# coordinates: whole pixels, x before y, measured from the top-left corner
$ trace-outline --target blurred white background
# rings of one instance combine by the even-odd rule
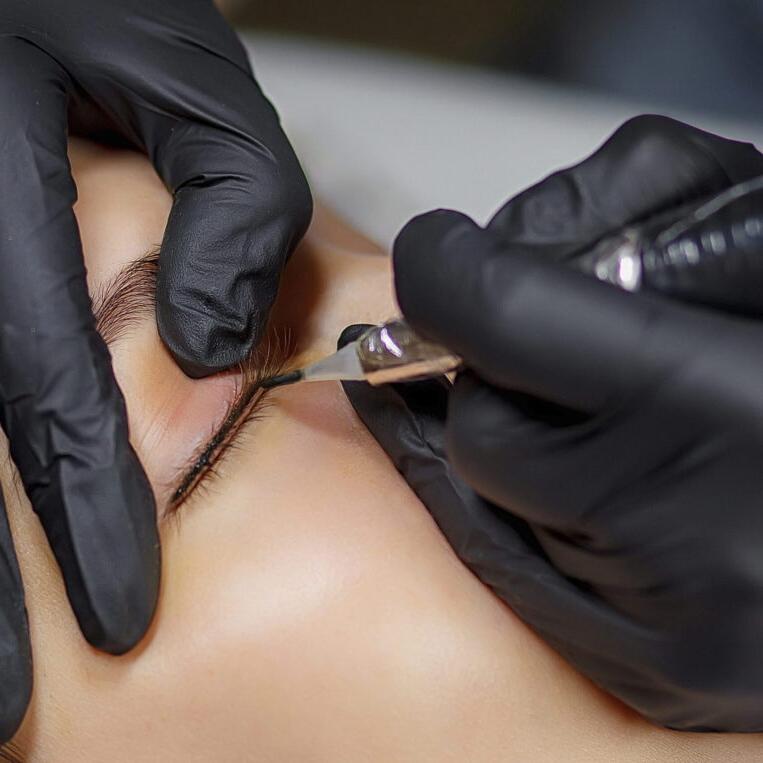
[[[575,162],[596,148],[625,118],[648,111],[668,113],[730,137],[763,143],[763,126],[755,122],[666,108],[662,105],[571,88],[489,69],[310,39],[243,32],[261,86],[276,105],[308,173],[315,192],[366,233],[388,247],[404,222],[415,214],[438,206],[460,209],[483,221],[509,196],[561,166]]]
[[[577,0],[573,4],[549,0],[411,0],[323,0],[309,5],[302,0],[219,0],[218,4],[242,33],[261,84],[280,112],[317,193],[361,229],[388,247],[401,225],[414,214],[436,207],[460,208],[483,222],[506,198],[559,167],[577,161],[595,149],[625,118],[644,112],[665,113],[728,136],[763,144],[763,46],[759,45],[763,21],[763,0]]]

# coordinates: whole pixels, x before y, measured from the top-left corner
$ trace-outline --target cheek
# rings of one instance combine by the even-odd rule
[[[289,753],[288,744],[306,750],[310,742],[296,731],[306,717],[320,719],[307,734],[354,710],[342,704],[358,694],[349,689],[374,660],[361,649],[357,654],[337,654],[339,644],[348,642],[348,612],[364,613],[358,619],[375,627],[363,644],[378,644],[373,634],[386,628],[390,608],[368,608],[378,589],[394,591],[394,568],[387,574],[389,550],[407,542],[412,556],[429,525],[415,501],[352,414],[337,384],[321,384],[281,391],[264,419],[248,429],[250,434],[221,468],[221,476],[187,503],[179,524],[170,523],[163,528],[164,575],[160,607],[148,649],[136,667],[137,677],[172,703],[172,718],[201,737],[192,746],[215,758],[224,739],[226,755],[246,757],[251,740],[276,744],[276,759],[298,759]],[[328,701],[316,701],[315,688],[321,686],[340,704],[332,710]]]
[[[186,748],[205,752],[207,759],[249,759],[253,739],[263,760],[303,760],[307,749],[321,761],[342,748],[365,750],[373,737],[379,745],[401,731],[390,731],[389,710],[405,705],[413,716],[431,710],[432,683],[451,714],[464,693],[457,670],[444,689],[443,679],[455,665],[468,666],[468,683],[477,675],[493,680],[494,668],[494,644],[471,644],[460,624],[486,618],[501,644],[504,613],[461,568],[418,501],[353,414],[338,384],[306,384],[274,393],[268,416],[250,429],[241,447],[221,467],[220,478],[186,504],[180,524],[168,523],[163,529],[164,573],[161,601],[149,647],[130,671],[154,703],[154,713],[183,730]],[[418,732],[415,721],[404,733],[412,739]],[[392,723],[399,723],[399,711],[392,711]]]
[[[183,511],[178,539],[172,530],[165,546],[167,577],[162,621],[176,621],[186,632],[207,632],[213,627],[221,641],[248,641],[276,637],[283,621],[298,621],[329,608],[332,600],[366,580],[368,566],[388,567],[390,548],[414,555],[420,543],[439,536],[429,516],[351,410],[338,384],[305,384],[274,395],[265,418],[250,427],[240,445],[220,467],[219,476],[190,499]],[[189,625],[187,618],[199,618]]]

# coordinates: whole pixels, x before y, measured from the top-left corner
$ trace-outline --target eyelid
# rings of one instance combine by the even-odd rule
[[[222,463],[230,450],[234,448],[248,426],[255,420],[259,419],[266,400],[268,390],[261,390],[259,394],[255,394],[246,406],[235,418],[235,423],[220,437],[222,431],[234,412],[248,396],[249,391],[244,389],[228,406],[222,424],[218,426],[192,459],[178,472],[178,476],[172,481],[175,486],[174,493],[165,510],[165,515],[174,514],[215,476],[217,467]],[[214,446],[211,450],[208,444],[219,439]],[[180,493],[179,497],[175,498]]]
[[[269,391],[260,386],[263,381],[284,371],[293,356],[293,347],[289,334],[278,335],[272,331],[259,350],[251,355],[240,367],[241,381],[238,391],[227,407],[221,422],[170,483],[173,487],[172,496],[164,512],[164,516],[175,514],[189,498],[215,474],[214,470],[233,447],[248,425],[260,416]]]

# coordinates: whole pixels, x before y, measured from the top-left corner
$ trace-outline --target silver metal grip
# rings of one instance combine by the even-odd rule
[[[638,291],[642,284],[641,236],[636,228],[626,228],[621,233],[607,238],[600,242],[590,251],[574,261],[574,265],[586,274],[594,275],[597,279],[604,281],[629,291]]]

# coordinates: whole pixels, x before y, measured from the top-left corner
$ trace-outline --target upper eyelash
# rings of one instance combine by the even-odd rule
[[[262,418],[268,403],[267,394],[270,390],[262,390],[261,394],[252,401],[248,411],[240,417],[225,439],[221,441],[214,453],[213,457],[209,459],[201,470],[196,474],[194,479],[178,500],[171,500],[167,508],[167,515],[175,514],[183,505],[187,501],[193,497],[203,495],[205,490],[219,477],[219,468],[225,461],[228,455],[239,446],[241,437],[249,425]],[[229,410],[233,409],[236,405],[230,404]]]
[[[237,393],[227,407],[222,422],[194,455],[189,465],[181,469],[177,478],[171,482],[176,485],[166,510],[166,514],[172,514],[210,478],[216,475],[216,468],[228,452],[234,447],[239,436],[246,427],[261,415],[268,391],[260,386],[263,381],[283,372],[293,354],[293,348],[290,335],[272,332],[260,348],[239,366],[242,380]]]
[[[248,422],[250,414],[256,409],[265,396],[266,391],[257,384],[248,389],[244,387],[227,407],[223,421],[192,458],[190,469],[183,470],[181,478],[170,499],[169,506],[172,510],[179,507],[199,486],[219,462],[227,450],[231,440],[235,438],[238,431]]]

